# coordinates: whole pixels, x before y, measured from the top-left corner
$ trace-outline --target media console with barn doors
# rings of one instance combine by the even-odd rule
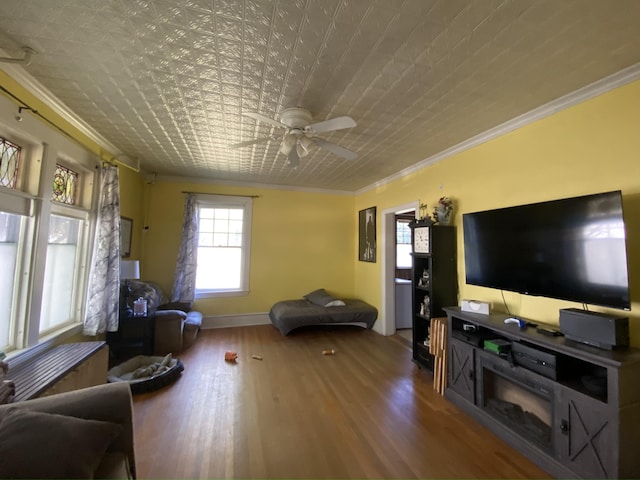
[[[548,472],[558,477],[607,478],[640,478],[640,456],[637,452],[640,442],[640,348],[605,350],[569,340],[561,336],[545,335],[532,326],[521,328],[516,324],[504,322],[508,315],[497,313],[487,315],[462,311],[459,307],[445,307],[448,320],[448,384],[444,396]]]

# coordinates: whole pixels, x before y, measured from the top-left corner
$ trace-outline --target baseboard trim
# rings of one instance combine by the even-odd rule
[[[237,314],[229,315],[224,315],[210,316],[203,318],[202,325],[202,329],[210,329],[235,327],[271,324],[267,311],[262,313]]]

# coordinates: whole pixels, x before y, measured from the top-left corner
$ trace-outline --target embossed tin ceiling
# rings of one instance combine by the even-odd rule
[[[7,55],[22,56],[21,46],[27,45],[40,52],[25,70],[97,132],[130,157],[139,157],[143,170],[165,175],[348,191],[357,191],[495,126],[625,68],[640,62],[640,1],[636,0],[242,0],[1,0],[0,5],[0,47]],[[272,118],[291,105],[310,109],[315,122],[348,114],[359,124],[354,128],[321,135],[325,139],[357,152],[359,157],[351,162],[316,148],[293,169],[275,141],[235,150],[228,145],[280,132],[240,113],[254,110]]]

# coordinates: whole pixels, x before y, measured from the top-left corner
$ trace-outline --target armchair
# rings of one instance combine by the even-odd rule
[[[141,297],[147,299],[149,312],[155,312],[154,355],[164,355],[168,353],[177,353],[190,347],[195,342],[202,323],[202,312],[191,310],[191,303],[175,302],[170,302],[160,287],[153,282],[131,280],[131,293],[130,298],[135,299]]]
[[[0,478],[136,478],[134,443],[132,394],[127,383],[101,385],[59,394],[0,406]]]

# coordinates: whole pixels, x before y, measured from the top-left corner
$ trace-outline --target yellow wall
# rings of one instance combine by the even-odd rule
[[[420,199],[432,206],[442,194],[450,196],[456,203],[454,224],[458,226],[458,268],[460,297],[491,301],[495,310],[505,311],[499,290],[465,285],[463,241],[461,225],[462,213],[620,189],[623,193],[632,306],[632,312],[610,311],[617,314],[629,315],[633,345],[640,345],[640,110],[640,82],[634,82],[551,116],[428,167],[408,177],[360,195],[356,199],[355,210],[377,205],[379,211]],[[582,306],[574,303],[504,292],[511,313],[549,324],[558,324],[558,309]],[[375,264],[356,263],[355,272],[356,295],[366,299],[380,308],[381,266],[380,260]],[[380,218],[378,214],[378,239],[380,234]],[[608,310],[594,307],[598,312]]]
[[[350,296],[354,295],[353,264],[356,223],[352,215],[354,198],[350,196],[248,187],[235,187],[202,183],[192,184],[161,181],[147,187],[148,204],[145,214],[149,229],[143,233],[142,276],[146,279],[156,281],[170,294],[180,240],[184,204],[184,191],[240,195],[259,195],[253,202],[250,287],[249,296],[206,299],[198,300],[195,305],[205,316],[267,312],[274,302],[285,299],[297,298],[317,288],[324,288],[337,295]]]
[[[142,256],[142,244],[144,215],[144,182],[142,176],[128,168],[124,167],[119,167],[120,205],[120,215],[129,218],[133,220],[132,227],[131,254],[128,260],[140,260]]]

